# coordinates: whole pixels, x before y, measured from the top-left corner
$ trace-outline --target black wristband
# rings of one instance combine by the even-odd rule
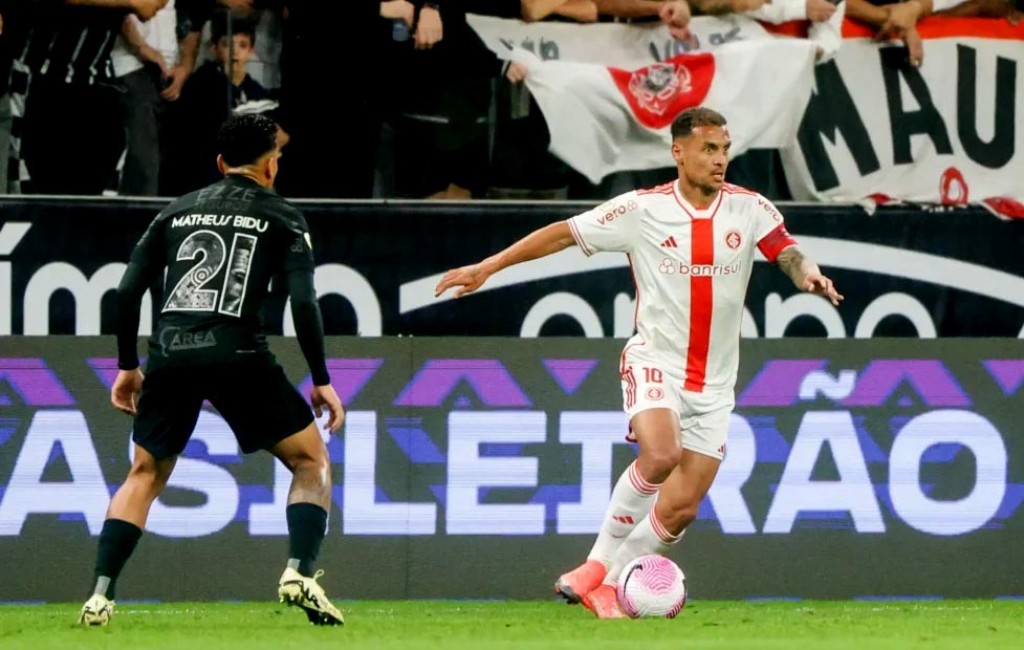
[[[321,369],[318,369],[312,373],[312,379],[314,386],[326,386],[330,384],[331,380],[328,372],[325,367]]]

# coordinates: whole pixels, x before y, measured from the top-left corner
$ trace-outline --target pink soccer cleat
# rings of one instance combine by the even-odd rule
[[[555,591],[563,597],[570,604],[578,604],[593,590],[601,584],[607,573],[607,568],[598,560],[588,560],[584,564],[569,572],[562,575],[555,583]]]
[[[626,614],[622,609],[619,602],[616,587],[611,585],[603,584],[590,591],[582,600],[585,607],[591,611],[600,619],[626,618]]]

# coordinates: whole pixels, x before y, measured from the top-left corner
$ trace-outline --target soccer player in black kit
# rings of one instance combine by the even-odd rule
[[[113,406],[134,416],[134,460],[126,480],[111,500],[98,542],[94,592],[80,612],[79,623],[105,626],[114,610],[114,584],[141,536],[152,502],[160,495],[194,429],[204,400],[209,400],[232,429],[244,454],[264,449],[276,456],[293,474],[286,513],[289,533],[289,558],[278,587],[280,601],[303,608],[312,624],[342,625],[342,614],[328,599],[312,571],[326,528],[331,499],[331,473],[328,453],[309,406],[292,385],[268,348],[259,316],[272,278],[286,281],[297,337],[313,378],[311,401],[317,416],[329,410],[328,430],[337,431],[346,415],[326,369],[322,320],[314,290],[312,244],[304,216],[272,190],[280,155],[275,122],[258,114],[231,117],[218,132],[218,166],[225,177],[220,182],[177,199],[158,214],[135,248],[117,291],[117,339],[119,372],[110,393]],[[136,345],[142,296],[166,269],[163,305],[151,336],[145,379],[140,371]]]

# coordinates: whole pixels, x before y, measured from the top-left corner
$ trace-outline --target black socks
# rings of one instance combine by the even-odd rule
[[[328,514],[324,508],[311,503],[296,503],[287,506],[286,515],[289,534],[289,558],[298,561],[297,571],[304,576],[313,576],[313,567],[326,531]]]
[[[122,520],[114,519],[107,519],[104,523],[99,539],[95,567],[96,589],[94,593],[100,593],[111,599],[114,599],[115,583],[126,563],[133,552],[143,532],[138,526]]]

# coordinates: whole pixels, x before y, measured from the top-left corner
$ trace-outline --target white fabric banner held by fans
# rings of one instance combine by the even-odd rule
[[[514,50],[510,57],[527,66],[526,83],[545,116],[551,136],[550,151],[595,183],[611,172],[670,167],[671,122],[684,108],[704,106],[721,112],[728,120],[734,156],[750,148],[778,148],[792,141],[812,86],[815,45],[799,39],[773,39],[760,41],[731,43],[707,52],[681,54],[655,64],[631,70],[573,61],[544,61],[529,52]]]
[[[713,49],[723,45],[740,41],[762,40],[775,38],[753,18],[742,15],[732,15],[720,17],[695,17],[690,24],[693,41],[679,41],[672,36],[667,27],[659,22],[645,23],[604,23],[582,24],[563,22],[543,22],[527,23],[523,21],[468,14],[467,21],[486,45],[501,58],[507,59],[511,48],[520,48],[534,53],[543,60],[577,61],[629,68],[641,67],[683,53]]]
[[[911,201],[965,204],[1004,196],[1024,201],[1024,151],[1020,139],[1024,134],[1024,44],[1020,39],[964,36],[926,38],[924,64],[919,68],[907,66],[905,49],[876,43],[866,38],[847,39],[835,59],[815,68],[815,90],[803,116],[797,139],[782,153],[786,176],[794,198],[801,200],[856,200],[870,196]],[[979,36],[993,34],[979,26]]]

